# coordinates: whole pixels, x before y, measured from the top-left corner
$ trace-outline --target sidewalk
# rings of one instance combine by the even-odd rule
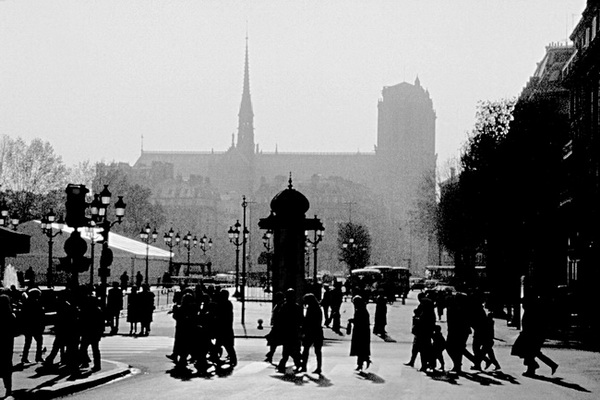
[[[17,399],[25,398],[48,399],[71,394],[106,383],[131,374],[133,369],[122,363],[103,359],[100,371],[93,372],[89,369],[85,369],[77,376],[70,375],[59,369],[49,369],[43,368],[41,363],[20,364],[19,361],[21,356],[20,352],[15,352],[13,356],[14,371],[12,376],[13,380],[13,396]],[[53,335],[44,335],[45,347],[50,348],[53,340]],[[15,338],[15,348],[21,348],[24,341],[24,336]],[[30,351],[30,357],[36,354],[34,349],[33,354]]]

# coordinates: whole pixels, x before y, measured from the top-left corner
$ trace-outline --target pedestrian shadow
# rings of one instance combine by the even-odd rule
[[[490,376],[499,380],[508,382],[512,384],[520,385],[520,382],[513,376],[509,374],[507,374],[501,371],[496,370],[496,371],[483,372],[486,374]]]
[[[297,386],[303,386],[305,383],[305,375],[303,374],[295,375],[290,369],[285,371],[285,373],[277,375],[271,375],[273,378],[281,380],[281,381],[295,384]]]
[[[547,377],[535,374],[531,375],[526,375],[526,377],[533,379],[551,383],[566,388],[575,390],[580,392],[591,393],[591,391],[575,383],[564,381],[564,379],[559,377]]]
[[[378,384],[382,384],[386,382],[384,379],[377,375],[371,372],[361,371],[357,372],[357,376],[364,380],[368,380],[374,383]]]
[[[323,375],[322,374],[318,374],[318,378],[315,378],[309,374],[304,375],[311,381],[315,383],[320,387],[329,387],[333,386],[333,383],[327,378]]]
[[[452,374],[448,372],[444,371],[439,371],[435,370],[427,373],[427,376],[436,381],[445,382],[454,385],[459,385],[456,374]]]
[[[498,385],[502,385],[503,383],[497,379],[493,379],[489,377],[482,375],[478,373],[470,373],[464,371],[460,373],[460,376],[472,381],[478,383],[483,386]]]
[[[178,367],[176,366],[166,371],[172,378],[177,379],[183,381],[190,381],[194,375],[193,371],[190,369],[186,367]]]
[[[374,334],[379,337],[386,342],[394,343],[398,342],[397,341],[386,333],[382,334]]]

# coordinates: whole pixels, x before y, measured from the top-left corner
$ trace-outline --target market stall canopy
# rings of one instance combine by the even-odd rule
[[[113,232],[109,232],[109,248],[120,250],[131,254],[146,257],[147,246],[146,243],[128,238]],[[98,242],[102,240],[102,236],[100,234],[101,229],[97,228],[93,233],[86,228],[79,228],[82,237],[88,241],[91,241],[93,236],[94,241]],[[171,256],[170,252],[151,245],[148,245],[148,257],[168,258]],[[66,226],[62,226],[62,232],[70,234],[74,229],[65,225]],[[56,223],[52,224],[52,228],[57,231],[59,227]],[[39,224],[41,221],[35,221]]]
[[[2,227],[0,227],[0,256],[7,257],[14,257],[18,254],[22,254],[29,253],[30,249],[30,236],[13,230]]]

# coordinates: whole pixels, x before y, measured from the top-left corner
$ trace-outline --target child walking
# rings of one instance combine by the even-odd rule
[[[437,362],[439,362],[441,371],[444,371],[445,364],[444,360],[443,353],[446,348],[446,341],[441,331],[441,327],[436,324],[434,328],[434,332],[432,340],[433,344],[433,357],[434,369],[436,366]]]

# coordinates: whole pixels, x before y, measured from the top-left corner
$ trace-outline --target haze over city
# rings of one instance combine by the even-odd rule
[[[517,96],[534,71],[550,42],[565,42],[586,5],[584,0],[552,1],[364,1],[203,1],[65,1],[0,1],[0,133],[29,140],[39,137],[50,142],[68,165],[85,160],[134,162],[138,158],[143,139],[144,150],[196,151],[227,150],[236,131],[243,79],[244,51],[248,35],[251,92],[255,118],[255,139],[264,152],[372,152],[377,138],[377,103],[383,87],[419,78],[423,87],[429,90],[437,114],[436,143],[439,164],[457,155],[474,123],[477,101]]]

